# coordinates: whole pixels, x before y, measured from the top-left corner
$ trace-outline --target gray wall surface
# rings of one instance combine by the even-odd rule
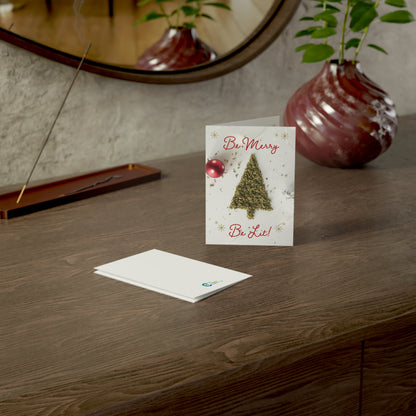
[[[210,124],[283,114],[286,102],[298,87],[311,78],[321,69],[323,63],[301,64],[301,55],[293,50],[304,41],[294,38],[294,34],[306,25],[298,20],[308,10],[312,13],[311,1],[304,0],[295,16],[277,40],[262,54],[242,68],[219,78],[198,83],[178,85],[158,85],[137,83],[107,78],[81,71],[33,176],[33,180],[89,171],[132,162],[141,163],[158,158],[195,152],[204,150],[205,125]],[[75,69],[48,60],[0,41],[0,127],[0,185],[19,184],[24,182],[60,105]],[[377,23],[369,31],[369,41],[382,46],[389,52],[387,56],[367,47],[359,58],[364,72],[387,92],[396,104],[399,115],[416,113],[416,83],[414,79],[416,72],[416,23],[401,25]],[[416,1],[408,0],[409,10],[416,16]]]

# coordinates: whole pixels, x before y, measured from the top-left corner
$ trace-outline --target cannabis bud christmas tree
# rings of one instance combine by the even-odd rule
[[[247,218],[254,219],[255,211],[260,209],[270,211],[272,210],[271,201],[267,193],[260,168],[259,167],[255,154],[252,154],[240,181],[236,188],[230,207],[234,209],[247,209]]]

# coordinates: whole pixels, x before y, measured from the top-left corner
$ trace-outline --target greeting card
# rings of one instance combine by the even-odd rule
[[[293,245],[294,211],[295,127],[279,127],[279,116],[217,125],[206,126],[206,244],[262,245]]]

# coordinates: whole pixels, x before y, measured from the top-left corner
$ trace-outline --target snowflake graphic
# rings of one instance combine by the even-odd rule
[[[281,223],[275,226],[275,230],[278,232],[282,232],[286,223]]]

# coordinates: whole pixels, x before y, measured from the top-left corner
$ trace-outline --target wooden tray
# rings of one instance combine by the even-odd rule
[[[21,190],[7,193],[0,195],[0,218],[5,219],[23,215],[59,205],[124,188],[142,183],[160,179],[161,175],[160,170],[136,164],[128,164],[94,172],[78,176],[27,188],[18,205],[16,202]]]

